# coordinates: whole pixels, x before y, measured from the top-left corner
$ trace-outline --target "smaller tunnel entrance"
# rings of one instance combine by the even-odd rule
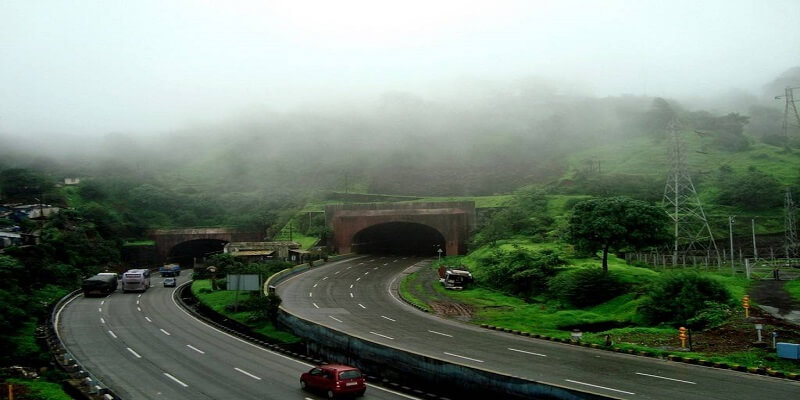
[[[438,254],[437,249],[445,250],[445,240],[442,234],[435,229],[422,224],[403,222],[391,222],[370,226],[356,233],[353,238],[352,245],[352,250],[357,253],[388,254],[393,254],[427,256],[433,256]]]
[[[167,263],[179,263],[182,269],[193,268],[195,259],[198,263],[203,263],[205,258],[213,254],[222,253],[224,246],[227,242],[223,240],[211,239],[198,239],[179,243],[171,248],[167,259]]]

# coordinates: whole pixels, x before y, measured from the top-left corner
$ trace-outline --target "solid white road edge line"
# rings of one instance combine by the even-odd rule
[[[248,372],[237,367],[233,368],[237,371],[250,377],[257,380],[261,380],[263,379],[259,377]]]
[[[143,357],[129,347],[127,347],[127,350],[131,353],[136,357],[138,358],[142,358]]]
[[[184,387],[188,387],[188,385],[181,381],[176,378],[168,373],[164,372],[163,374],[180,385]]]
[[[464,359],[481,363],[485,362],[484,361],[456,354],[447,352],[443,352],[443,354]]]
[[[637,375],[639,375],[656,378],[673,381],[690,384],[696,384],[695,382],[677,379],[654,375],[644,373],[636,372]]]
[[[521,353],[538,356],[543,357],[547,357],[546,355],[538,353],[511,348],[508,348],[508,350]]]
[[[201,354],[205,354],[205,352],[191,345],[187,344],[186,346],[195,351]]]
[[[568,379],[565,379],[565,381],[573,383],[587,386],[606,390],[623,393],[633,395],[636,393],[606,387],[587,383]]]

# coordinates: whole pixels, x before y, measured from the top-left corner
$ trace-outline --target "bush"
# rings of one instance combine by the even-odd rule
[[[719,282],[709,277],[692,272],[680,272],[664,275],[648,287],[648,297],[644,299],[638,310],[644,321],[650,325],[667,324],[673,326],[689,326],[695,329],[702,329],[711,326],[722,318],[726,308],[731,306],[733,300],[729,291]]]
[[[627,287],[615,276],[610,273],[604,273],[602,269],[596,268],[581,268],[561,273],[549,281],[548,288],[553,296],[566,303],[575,307],[580,308],[591,306],[603,303],[618,296],[626,291]]]
[[[536,252],[527,251],[515,246],[514,251],[508,252],[495,251],[490,263],[495,265],[487,266],[487,280],[489,285],[501,290],[521,296],[534,296],[545,289],[550,278],[556,274],[558,266],[565,264],[564,260],[560,258],[558,254],[549,249]]]

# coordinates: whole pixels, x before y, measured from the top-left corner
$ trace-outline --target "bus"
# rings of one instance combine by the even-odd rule
[[[150,286],[150,270],[146,269],[131,269],[124,273],[122,277],[122,289],[123,293],[130,291],[146,291]]]

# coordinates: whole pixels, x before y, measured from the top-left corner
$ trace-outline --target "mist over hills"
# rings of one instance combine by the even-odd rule
[[[308,193],[320,190],[343,190],[393,194],[439,196],[482,195],[508,193],[524,185],[551,183],[576,172],[582,166],[568,164],[569,154],[642,137],[663,140],[664,120],[658,105],[663,104],[681,116],[685,130],[704,129],[712,136],[741,135],[736,148],[719,147],[720,151],[743,151],[752,143],[782,135],[783,103],[767,96],[800,79],[800,67],[795,67],[767,83],[761,96],[733,90],[727,97],[680,100],[641,96],[593,97],[560,91],[553,84],[536,79],[501,82],[463,83],[458,91],[428,97],[408,92],[388,92],[371,102],[356,105],[352,103],[286,112],[252,110],[235,118],[154,135],[117,132],[98,138],[58,135],[44,139],[4,136],[0,168],[19,166],[44,169],[54,174],[90,177],[124,176],[167,186],[196,185],[232,192]],[[733,113],[740,113],[740,122],[723,120]],[[731,121],[742,129],[727,126]],[[647,171],[627,171],[633,175]]]

